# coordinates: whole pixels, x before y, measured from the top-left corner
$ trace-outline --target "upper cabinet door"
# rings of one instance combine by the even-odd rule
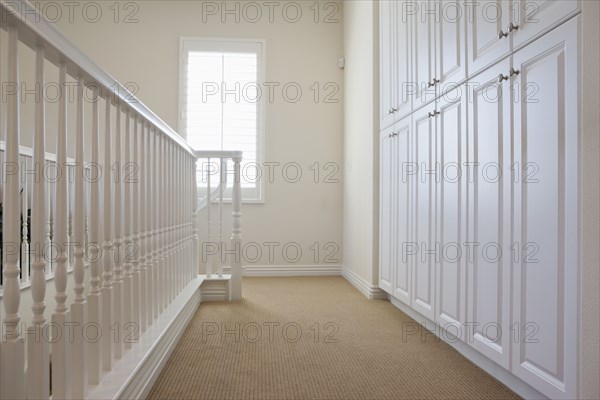
[[[394,147],[395,139],[393,133],[394,127],[392,126],[384,130],[380,136],[380,223],[379,272],[380,288],[392,295],[393,290],[392,286],[394,269],[393,251],[395,232],[395,226],[393,215],[395,207],[394,168],[395,149]]]
[[[437,117],[437,167],[439,171],[437,189],[437,236],[436,241],[438,257],[436,261],[437,293],[436,322],[464,340],[465,304],[465,257],[463,257],[463,245],[466,241],[466,175],[462,173],[466,160],[467,139],[466,134],[466,113],[467,96],[461,96],[460,91],[465,90],[464,85],[450,92],[439,101],[437,109],[439,113]]]
[[[513,4],[514,9],[512,13],[513,21],[512,33],[513,39],[513,46],[517,48],[541,34],[556,24],[569,18],[580,11],[580,0],[516,0]]]
[[[433,104],[416,111],[413,115],[413,134],[412,147],[414,166],[418,169],[412,180],[414,188],[412,194],[413,201],[412,242],[413,248],[406,250],[413,265],[411,302],[414,309],[431,320],[435,319],[435,264],[437,259],[435,241],[435,233],[436,225],[435,220],[436,202],[435,191],[437,183],[436,166],[436,112]]]
[[[395,118],[398,122],[412,111],[413,92],[414,90],[412,83],[412,42],[412,34],[413,20],[412,16],[407,14],[407,10],[411,5],[411,1],[398,1],[394,3],[395,5],[395,52],[396,94],[394,104]]]
[[[395,2],[388,0],[382,0],[380,3],[380,108],[380,131],[394,123],[395,93],[395,84],[394,59],[395,55],[393,34],[395,21],[394,11],[396,7]]]
[[[466,53],[465,49],[466,43],[465,33],[466,27],[466,19],[463,12],[463,8],[464,0],[436,0],[437,11],[439,15],[436,30],[436,74],[435,78],[440,81],[438,84],[442,91],[446,91],[462,81],[466,78]]]
[[[467,319],[473,326],[467,330],[466,341],[474,348],[508,370],[510,357],[510,259],[508,255],[510,246],[511,210],[511,167],[510,163],[511,145],[511,94],[509,79],[510,62],[506,59],[478,76],[477,81],[468,86],[468,107],[469,129],[467,166],[468,180],[468,243],[473,243],[472,249],[465,249],[465,257],[470,257],[467,267]]]
[[[412,15],[413,28],[412,31],[413,35],[412,40],[413,51],[412,78],[414,93],[415,93],[413,107],[416,109],[432,101],[436,98],[436,70],[435,59],[436,47],[435,42],[436,22],[439,17],[434,0],[424,0],[417,2],[411,2],[413,9],[408,8],[405,12]]]
[[[579,265],[578,251],[579,215],[578,210],[579,98],[578,37],[580,17],[576,17],[514,54],[513,68],[520,73],[514,76],[514,86],[520,95],[514,102],[514,156],[516,176],[514,187],[514,237],[513,330],[516,335],[512,360],[512,372],[550,398],[577,398],[578,336],[578,287]]]
[[[412,240],[411,233],[412,199],[411,201],[413,164],[411,151],[412,131],[412,118],[409,116],[395,125],[395,146],[397,157],[395,183],[396,181],[396,210],[395,214],[396,230],[396,238],[393,246],[396,250],[395,259],[395,276],[394,297],[409,305],[411,300],[410,295],[411,289],[412,260],[407,254],[406,249]]]
[[[510,1],[504,0],[481,0],[474,2],[466,2],[465,15],[469,22],[467,25],[467,44],[468,70],[470,76],[490,65],[504,56],[508,55],[510,51],[510,39],[506,29],[511,20],[510,15]]]

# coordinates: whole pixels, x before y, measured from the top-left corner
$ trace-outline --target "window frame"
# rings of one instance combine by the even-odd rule
[[[261,97],[257,103],[257,157],[256,162],[259,168],[259,174],[255,188],[242,188],[242,203],[265,203],[265,183],[262,175],[265,156],[266,107],[263,84],[265,81],[266,41],[262,39],[240,38],[202,37],[180,37],[179,56],[179,79],[178,130],[187,141],[186,118],[185,114],[187,95],[187,56],[190,51],[207,51],[242,52],[258,48],[260,52],[257,57],[257,83],[263,90]],[[231,202],[231,190],[225,190],[224,195],[224,202]],[[229,151],[238,149],[225,149]]]

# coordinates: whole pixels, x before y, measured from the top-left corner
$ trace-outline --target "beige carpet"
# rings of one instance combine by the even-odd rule
[[[507,388],[460,355],[445,343],[437,341],[429,334],[424,341],[419,334],[403,337],[402,333],[413,321],[387,301],[369,301],[341,277],[301,277],[297,278],[244,278],[244,300],[236,303],[205,303],[201,305],[150,394],[149,399],[419,399],[441,398],[504,399],[518,397]]]

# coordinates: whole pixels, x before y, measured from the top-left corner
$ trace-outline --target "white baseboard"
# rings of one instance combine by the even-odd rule
[[[213,274],[211,278],[207,278],[204,274],[202,277],[205,277],[200,290],[201,289],[202,301],[205,302],[230,301],[231,275],[222,274],[222,278],[217,278],[219,277]]]
[[[342,267],[342,276],[349,282],[358,290],[370,300],[383,300],[387,299],[387,293],[382,290],[377,286],[372,285],[365,280],[359,276],[353,271],[345,267]]]
[[[342,268],[341,265],[330,264],[300,265],[290,264],[288,265],[247,265],[243,267],[243,276],[254,277],[266,277],[289,276],[337,276],[341,275]],[[224,272],[229,274],[231,270],[230,267],[224,267]]]
[[[471,347],[466,343],[456,338],[453,338],[451,332],[445,332],[442,336],[437,329],[432,331],[428,329],[439,338],[450,345],[466,358],[511,389],[518,395],[526,399],[546,399],[548,398],[499,365],[483,355]],[[422,324],[426,327],[433,327],[434,323],[391,295],[387,295],[391,303],[418,323]]]
[[[90,388],[87,399],[105,400],[110,399],[141,399],[146,398],[159,375],[198,307],[201,301],[200,287],[204,278],[199,277],[190,283],[141,336],[139,342],[134,344],[131,349],[125,351],[124,356],[115,365],[112,371],[103,376],[101,384]]]

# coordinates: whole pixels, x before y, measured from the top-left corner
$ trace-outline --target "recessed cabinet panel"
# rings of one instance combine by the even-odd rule
[[[379,254],[380,272],[379,277],[380,283],[380,287],[392,295],[393,267],[393,242],[395,235],[395,226],[393,219],[394,206],[395,201],[394,196],[393,167],[394,151],[392,134],[393,130],[393,126],[381,132],[380,139],[380,239]]]
[[[463,167],[466,157],[466,96],[461,96],[461,92],[465,87],[460,87],[443,97],[437,108],[439,113],[437,117],[437,141],[438,197],[436,254],[437,282],[437,313],[436,322],[453,334],[463,339],[464,334],[465,264],[466,260],[463,256],[463,250],[465,239],[466,220],[465,216],[466,208],[466,177],[463,173]]]
[[[467,330],[469,344],[505,368],[509,367],[510,277],[510,258],[509,254],[511,222],[510,205],[510,152],[510,112],[511,106],[510,83],[505,80],[499,82],[497,77],[501,74],[508,77],[509,61],[504,61],[481,75],[478,83],[470,86],[469,99],[469,136],[468,141],[469,155],[465,169],[469,176],[469,210],[468,215],[469,223],[465,254],[469,261],[467,265],[467,319],[473,326]]]
[[[458,0],[449,1],[436,0],[439,15],[436,31],[436,44],[437,48],[436,57],[436,79],[440,80],[439,84],[442,91],[446,91],[462,81],[466,78],[466,67],[465,36],[466,18],[464,14],[464,0]]]
[[[578,84],[578,18],[568,22],[515,54],[513,62],[515,68],[520,72],[515,82],[520,91],[514,105],[515,164],[520,172],[515,188],[515,215],[514,240],[519,252],[514,268],[514,306],[513,319],[519,335],[513,354],[513,372],[552,398],[576,398],[577,339],[578,235]]]
[[[412,307],[419,312],[430,319],[434,320],[435,284],[435,211],[436,201],[435,197],[436,179],[435,169],[436,145],[435,117],[430,115],[436,111],[432,109],[422,109],[413,114],[413,158],[418,171],[414,178],[413,209],[413,235],[415,248],[412,252],[413,268],[412,277],[413,281],[412,302]]]
[[[436,86],[433,81],[436,77],[435,55],[436,51],[435,35],[436,29],[436,22],[440,15],[435,10],[435,0],[425,0],[423,1],[415,2],[416,6],[414,11],[413,26],[413,49],[412,53],[413,63],[412,79],[414,86],[414,109],[418,108],[434,100],[436,96]]]
[[[412,58],[411,56],[412,46],[411,42],[413,25],[412,16],[408,14],[408,8],[413,3],[410,1],[397,1],[395,13],[396,21],[396,30],[395,34],[396,46],[395,60],[396,70],[396,93],[394,105],[396,121],[399,121],[412,111],[412,107],[414,87],[412,83]]]
[[[412,118],[408,117],[395,125],[395,144],[397,151],[396,179],[397,196],[395,220],[397,224],[397,236],[395,241],[396,255],[396,270],[394,291],[393,295],[397,298],[405,303],[410,305],[412,263],[407,250],[412,241],[411,234],[411,187],[414,169],[414,165],[412,161],[411,147]]]
[[[513,31],[513,47],[518,47],[542,33],[550,28],[555,24],[577,13],[580,9],[580,0],[516,0],[513,4],[514,11],[512,12],[513,20],[513,24],[517,29]]]
[[[380,129],[386,128],[394,122],[393,105],[393,99],[395,91],[394,86],[395,79],[393,69],[393,59],[395,52],[393,47],[394,43],[393,36],[394,26],[395,20],[393,11],[395,8],[395,3],[390,0],[382,0],[380,3]]]
[[[510,39],[506,29],[511,20],[509,6],[511,2],[506,0],[478,0],[477,2],[465,2],[468,21],[467,38],[468,71],[471,76],[504,56],[508,55],[510,50]]]

